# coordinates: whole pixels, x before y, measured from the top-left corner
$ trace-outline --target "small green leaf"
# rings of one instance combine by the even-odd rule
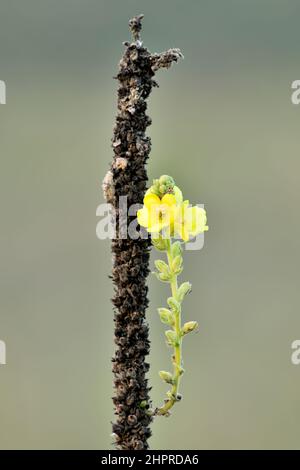
[[[159,374],[160,378],[165,381],[165,382],[169,384],[173,384],[173,379],[172,375],[168,372],[164,371],[160,371]]]
[[[160,320],[165,324],[173,325],[174,322],[172,313],[169,309],[165,308],[158,308],[158,312],[160,316]]]
[[[183,302],[182,301],[186,295],[190,292],[192,287],[190,283],[189,282],[185,282],[178,288],[177,295],[177,299],[179,302]]]
[[[193,331],[198,328],[198,323],[195,321],[190,321],[186,323],[185,323],[182,328],[182,334],[184,335],[189,333]]]

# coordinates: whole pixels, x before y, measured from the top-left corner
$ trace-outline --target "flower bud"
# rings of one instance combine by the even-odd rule
[[[167,302],[169,306],[172,310],[175,313],[179,313],[181,306],[180,308],[180,303],[173,297],[169,297],[167,300]]]
[[[174,186],[173,190],[176,200],[177,204],[181,204],[183,201],[183,196],[182,192],[179,187],[175,186]]]
[[[174,188],[175,184],[175,182],[173,178],[171,176],[167,175],[161,175],[159,179],[159,184],[161,185],[170,186],[168,187]]]
[[[172,277],[168,274],[164,273],[159,273],[155,272],[156,275],[159,280],[163,282],[170,282],[171,278]]]
[[[171,346],[175,346],[176,345],[178,341],[177,336],[175,332],[171,330],[169,330],[165,332],[165,335],[167,340],[167,344]]]
[[[165,381],[165,382],[169,384],[173,384],[173,379],[172,375],[168,372],[164,371],[159,371],[159,375],[161,379]]]
[[[161,237],[157,238],[152,238],[151,240],[154,247],[159,251],[166,251],[167,247],[166,242],[166,240]]]
[[[154,194],[160,197],[159,186],[159,181],[160,180],[156,179],[152,181],[154,182],[153,183],[151,187],[146,191],[145,195],[150,194]]]
[[[187,294],[191,291],[191,287],[192,287],[190,283],[189,282],[185,282],[178,288],[177,295],[177,299],[179,302],[183,302],[182,301]]]
[[[182,271],[182,264],[183,260],[181,255],[177,255],[173,260],[171,264],[171,266],[173,273],[177,275],[178,274]]]
[[[157,184],[157,180],[155,180],[154,185],[156,189],[158,185],[159,192],[161,197],[165,194],[170,193],[174,193],[174,189],[175,183],[174,179],[170,176],[168,175],[162,175],[159,179]]]
[[[171,311],[166,308],[158,308],[158,314],[159,312],[160,319],[162,323],[171,325],[175,322],[173,320],[173,316],[171,312]]]
[[[177,241],[173,243],[171,247],[171,253],[173,258],[182,254],[182,249],[180,241]]]
[[[170,271],[168,265],[162,260],[155,260],[155,265],[158,270],[159,271],[165,274],[170,275]]]
[[[189,321],[183,325],[182,332],[183,335],[187,334],[193,331],[198,328],[198,323],[195,321]]]

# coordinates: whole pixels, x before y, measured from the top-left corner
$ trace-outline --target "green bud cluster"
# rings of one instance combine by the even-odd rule
[[[152,185],[149,189],[148,192],[156,195],[161,198],[166,194],[169,193],[174,193],[175,182],[173,178],[170,176],[166,175],[162,175],[159,179],[154,179]]]

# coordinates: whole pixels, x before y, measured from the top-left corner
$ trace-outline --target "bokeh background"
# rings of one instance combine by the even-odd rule
[[[156,76],[161,87],[152,91],[148,110],[154,124],[148,129],[154,143],[148,167],[150,179],[165,173],[172,174],[191,201],[206,204],[210,229],[202,251],[185,253],[185,277],[195,286],[184,307],[186,318],[199,320],[200,332],[187,338],[184,347],[186,373],[182,385],[183,400],[170,419],[157,419],[153,426],[152,449],[181,449],[300,448],[300,366],[291,365],[291,342],[300,338],[299,278],[300,252],[299,192],[300,178],[299,143],[300,107],[291,105],[291,82],[299,78],[300,5],[297,0],[192,0],[140,1],[64,0],[0,0],[0,78],[7,84],[7,105],[0,105],[1,204],[0,337],[7,344],[7,365],[0,367],[0,446],[4,449],[111,449],[112,392],[111,357],[113,352],[110,268],[110,242],[96,239],[96,207],[103,201],[100,185],[112,156],[110,141],[116,108],[116,81],[112,79],[123,50],[122,41],[129,39],[128,18],[144,12],[143,40],[152,52],[180,46],[186,60]],[[169,355],[155,308],[164,304],[168,288],[149,278],[151,304],[148,313],[152,343],[150,380],[154,405],[160,404],[166,389],[156,372],[169,366]]]

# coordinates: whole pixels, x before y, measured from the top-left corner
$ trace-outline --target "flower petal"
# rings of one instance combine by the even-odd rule
[[[147,227],[149,222],[149,217],[148,210],[145,206],[137,211],[137,218],[139,225],[144,226],[142,227]]]
[[[144,198],[144,205],[148,208],[150,209],[152,205],[159,205],[161,201],[160,202],[160,198],[157,195],[153,194],[146,194]]]
[[[161,205],[174,206],[176,205],[176,199],[175,195],[167,193],[167,194],[164,195],[161,200]]]

